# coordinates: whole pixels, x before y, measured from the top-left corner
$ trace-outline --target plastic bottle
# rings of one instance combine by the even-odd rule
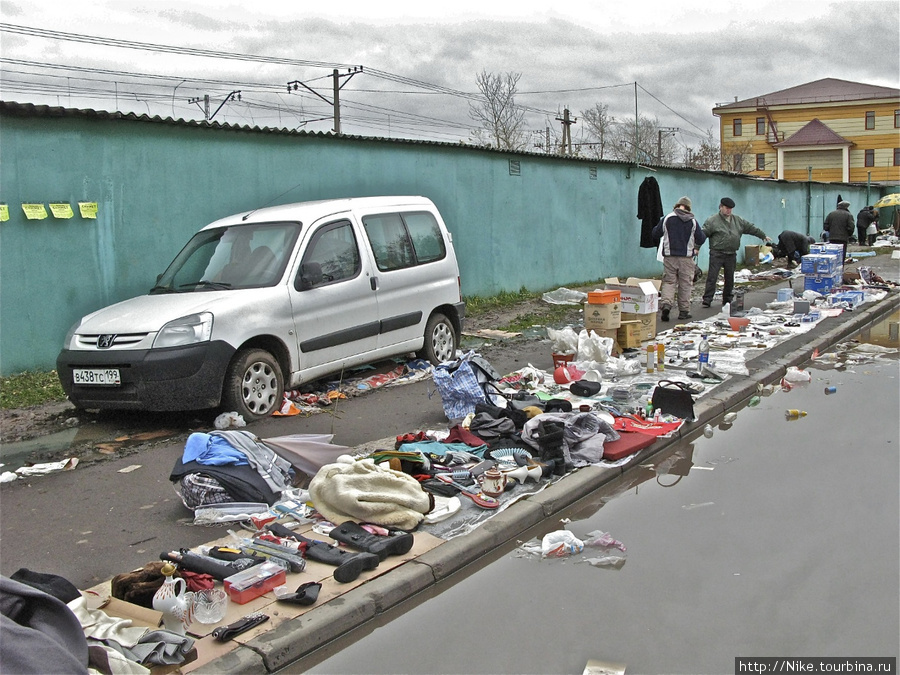
[[[703,435],[707,438],[712,438],[714,434],[714,430],[711,424],[706,424],[703,430]]]
[[[737,417],[737,413],[734,412],[730,412],[725,414],[723,418],[723,422],[729,424],[733,423]]]
[[[752,396],[748,404],[749,407],[754,407],[758,406],[761,400],[759,396],[753,395],[755,396]]]
[[[657,356],[656,367],[658,371],[665,371],[665,345],[661,342],[657,344]]]
[[[789,409],[785,411],[785,416],[787,420],[795,420],[807,416],[808,412],[795,409]]]
[[[702,375],[709,362],[709,352],[710,350],[709,343],[705,334],[701,335],[701,341],[698,348],[698,368],[697,372]]]
[[[656,347],[653,343],[647,345],[646,366],[646,372],[651,373],[655,372],[656,368]]]
[[[828,395],[836,393],[836,387],[834,386],[829,386],[825,388],[824,392],[827,396]]]

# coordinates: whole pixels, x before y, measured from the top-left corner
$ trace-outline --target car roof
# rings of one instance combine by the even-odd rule
[[[301,202],[257,209],[228,216],[215,221],[202,229],[247,223],[282,221],[298,221],[308,223],[315,222],[321,218],[355,209],[391,209],[410,206],[434,207],[430,199],[420,196],[378,196],[370,197],[347,198]]]

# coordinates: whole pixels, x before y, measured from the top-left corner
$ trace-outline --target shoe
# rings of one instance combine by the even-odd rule
[[[333,529],[329,534],[331,538],[364,552],[377,555],[380,561],[384,561],[388,556],[405,554],[412,548],[414,541],[413,534],[404,532],[400,534],[384,536],[376,535],[367,531],[354,521],[346,521]]]
[[[678,317],[679,320],[687,320],[692,318],[692,315],[688,312],[684,311],[680,311]]]
[[[666,307],[662,309],[661,320],[664,322],[668,322],[670,319],[670,308]]]
[[[702,307],[705,308],[710,308],[712,303],[705,300],[703,301],[702,302]]]

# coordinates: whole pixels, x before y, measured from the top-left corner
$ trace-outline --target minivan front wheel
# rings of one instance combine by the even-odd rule
[[[424,344],[422,349],[416,354],[421,358],[425,359],[435,365],[455,358],[458,344],[456,331],[451,321],[443,314],[435,313],[428,320],[424,334]]]
[[[279,364],[269,352],[259,349],[245,349],[238,352],[232,361],[226,374],[223,391],[222,404],[224,411],[236,411],[248,422],[266,417],[280,407],[283,399],[284,381]]]

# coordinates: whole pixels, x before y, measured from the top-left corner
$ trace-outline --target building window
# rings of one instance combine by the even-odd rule
[[[766,135],[766,121],[764,117],[757,117],[756,120],[756,135]]]
[[[765,170],[766,161],[764,153],[757,153],[756,156],[756,170],[761,171]]]
[[[893,165],[896,166],[900,166],[900,148],[894,148],[893,153]]]
[[[733,121],[733,136],[742,136],[742,120],[739,118],[735,118]]]
[[[867,111],[865,118],[865,130],[873,130],[875,127],[875,111]]]
[[[875,167],[875,153],[874,149],[865,149],[865,167]]]
[[[894,111],[894,128],[900,128],[900,109]]]

